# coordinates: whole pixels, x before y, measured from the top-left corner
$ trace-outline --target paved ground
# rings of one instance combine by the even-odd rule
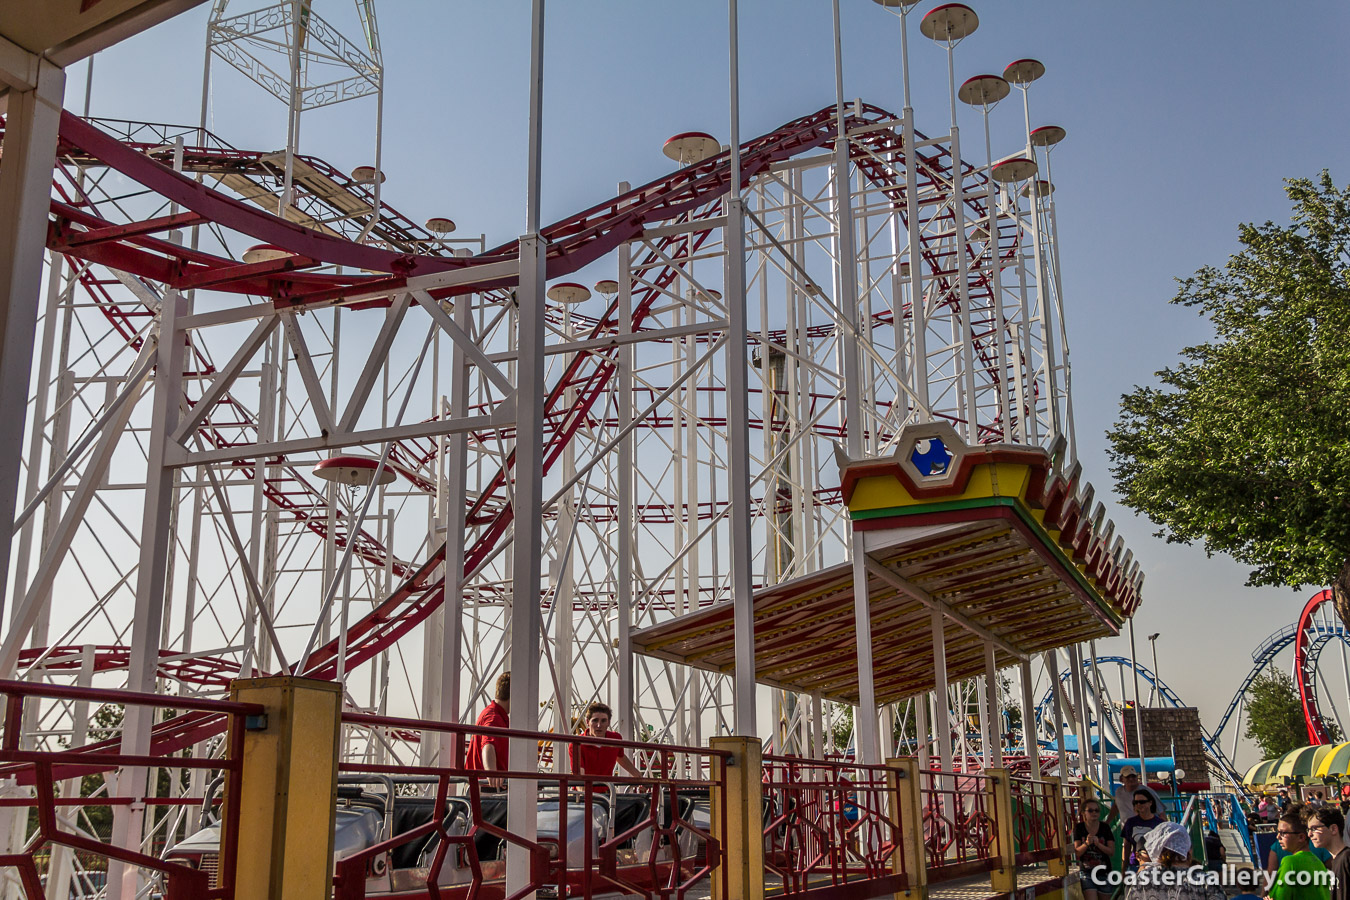
[[[1240,834],[1234,829],[1224,828],[1219,833],[1225,849],[1226,859],[1229,864],[1240,867],[1251,867],[1249,851],[1244,845]]]
[[[984,873],[929,886],[929,900],[988,900],[998,896],[993,890],[989,875]],[[1018,884],[1021,891],[1050,880],[1043,865],[1022,867],[1018,871]],[[708,900],[711,896],[711,887],[708,879],[704,879],[685,895],[688,900]],[[781,886],[772,883],[766,878],[766,897],[782,896]],[[831,886],[827,875],[812,882],[811,889],[817,889]],[[1022,900],[1022,894],[1017,900]]]
[[[929,886],[929,900],[980,900],[1000,896],[994,892],[990,876],[986,873]],[[1047,874],[1044,865],[1019,867],[1017,874],[1017,883],[1019,892],[1024,892],[1028,889],[1048,881],[1058,881]]]

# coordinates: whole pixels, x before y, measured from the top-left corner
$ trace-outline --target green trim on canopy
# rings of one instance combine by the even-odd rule
[[[1251,787],[1258,787],[1270,783],[1272,776],[1272,771],[1279,758],[1274,758],[1261,761],[1250,768],[1243,777],[1242,784]]]
[[[1298,748],[1280,757],[1271,774],[1277,779],[1287,778],[1294,780],[1313,776],[1317,753],[1322,745],[1313,745]]]

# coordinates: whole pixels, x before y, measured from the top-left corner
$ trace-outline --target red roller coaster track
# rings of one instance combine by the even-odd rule
[[[1328,604],[1334,609],[1333,591],[1327,589],[1316,594],[1305,604],[1296,627],[1294,673],[1297,682],[1310,744],[1317,745],[1331,743],[1330,729],[1318,703],[1316,679],[1316,651],[1320,650],[1316,637],[1318,629],[1314,627],[1314,616],[1321,605]]]
[[[143,147],[110,136],[91,123],[64,112],[61,125],[60,155],[107,166],[187,211],[141,222],[113,224],[70,197],[53,201],[48,247],[68,258],[119,270],[179,290],[198,288],[268,297],[278,308],[344,302],[354,306],[387,306],[389,294],[408,288],[411,279],[461,270],[454,286],[429,288],[433,296],[442,297],[507,287],[516,280],[509,270],[517,255],[515,241],[468,259],[384,250],[307,229],[225,195],[159,162]],[[548,278],[568,275],[632,239],[655,223],[712,218],[730,186],[728,154],[724,153],[654,181],[545,228]],[[394,644],[440,606],[442,581],[433,575],[444,560],[444,546],[417,568],[399,566],[406,580],[370,614],[348,628],[346,669],[351,670]],[[551,469],[608,386],[617,366],[612,350],[576,354],[546,399],[547,439],[544,468]],[[884,161],[904,155],[899,135],[884,125],[896,121],[887,111],[865,104],[846,118],[854,164],[903,211],[907,208],[904,188]],[[835,143],[838,125],[833,108],[825,108],[742,145],[742,188],[774,164]],[[250,264],[183,247],[156,235],[207,221],[290,251],[293,257]],[[513,509],[505,500],[512,464],[510,457],[469,509],[470,518],[486,526],[465,554],[464,571],[470,573],[490,559],[511,526]],[[172,752],[220,733],[219,719],[187,715],[155,731],[156,752]],[[643,262],[654,268],[663,254],[675,261],[698,250],[714,231],[712,226],[687,236],[662,238]],[[183,168],[248,167],[258,154],[189,147]],[[957,269],[948,250],[937,249],[926,236],[923,258],[929,276],[953,298]],[[182,679],[216,687],[236,671],[227,660],[198,660],[174,667]],[[334,639],[295,667],[312,677],[331,678],[338,672],[338,641]],[[637,331],[677,272],[668,266],[652,287],[636,297],[631,326]],[[992,321],[977,339],[986,376],[996,381],[1005,376],[995,362]],[[322,534],[317,515],[305,516],[302,503],[275,487],[267,496]],[[950,172],[953,161],[944,147],[921,150],[921,171]],[[1018,249],[1016,224],[1007,222],[999,228],[999,256],[1011,259]],[[304,271],[326,264],[389,273],[375,276],[339,275]],[[100,669],[125,665],[125,648],[100,647]],[[970,284],[971,303],[992,302],[992,286],[977,275]],[[617,302],[594,325],[592,337],[611,333],[617,326]],[[368,559],[383,560],[385,549],[366,534],[355,549]],[[985,214],[982,194],[972,191],[965,196],[976,222]],[[28,652],[24,661],[61,655],[60,648]],[[960,162],[961,177],[981,180],[969,166]],[[426,453],[404,449],[409,462],[421,462]],[[936,179],[924,179],[919,190],[941,189]],[[229,444],[220,432],[210,441],[219,448]],[[295,472],[299,494],[309,484]],[[936,217],[955,219],[949,209]]]

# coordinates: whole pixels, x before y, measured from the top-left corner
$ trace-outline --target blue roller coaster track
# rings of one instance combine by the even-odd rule
[[[1156,691],[1161,700],[1171,707],[1187,707],[1179,695],[1146,666],[1121,656],[1100,656],[1095,659],[1086,659],[1081,663],[1085,672],[1091,672],[1094,665],[1098,667],[1115,665],[1135,672]],[[1241,774],[1224,751],[1218,738],[1222,730],[1211,733],[1202,726],[1202,739],[1205,749],[1212,761],[1236,781],[1240,781]],[[1038,724],[1052,717],[1053,688],[1050,688],[1035,709]],[[1059,674],[1060,683],[1068,682],[1072,671],[1067,669]],[[1087,679],[1091,691],[1091,679]]]
[[[1253,666],[1241,683],[1216,727],[1212,731],[1202,727],[1203,743],[1212,760],[1237,781],[1242,775],[1222,745],[1222,739],[1231,724],[1236,729],[1240,724],[1240,712],[1252,683],[1274,664],[1278,655],[1293,646],[1298,636],[1298,624],[1292,624],[1269,635],[1251,654]],[[1148,668],[1125,657],[1105,656],[1083,660],[1084,671],[1091,671],[1094,664],[1098,667],[1114,665],[1137,672],[1167,705],[1174,707],[1186,706],[1177,693]],[[1339,621],[1314,617],[1309,624],[1309,660],[1314,667],[1327,643],[1337,640],[1350,644],[1350,635]],[[1053,692],[1048,690],[1036,709],[1037,723],[1049,720]],[[1060,673],[1061,684],[1069,680],[1071,671],[1067,669]]]

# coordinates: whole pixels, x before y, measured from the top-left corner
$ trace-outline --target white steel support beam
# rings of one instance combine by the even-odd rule
[[[920,771],[928,771],[931,767],[931,730],[929,718],[929,694],[925,693],[916,696],[913,701],[915,720],[915,739],[917,743],[917,750],[913,751],[917,757]]]
[[[33,92],[38,86],[41,58],[0,35],[0,84],[5,86],[13,92]]]
[[[832,6],[836,92],[837,133],[832,183],[837,236],[835,304],[853,336],[857,335],[857,314],[858,292],[848,144],[846,137],[839,0],[834,0]],[[851,540],[852,553],[855,633],[859,684],[859,704],[855,721],[861,762],[878,766],[883,760],[876,699],[866,550],[864,537],[855,532]],[[859,340],[843,339],[844,412],[847,453],[852,460],[862,456],[863,446],[859,360]]]
[[[574,554],[576,550],[577,508],[578,498],[576,488],[572,486],[560,499],[556,508],[557,522],[554,539],[554,558],[550,567],[550,576],[554,622],[553,658],[555,673],[554,726],[557,733],[570,734],[574,730],[571,717],[573,673],[576,653],[574,646],[573,602],[575,591]],[[563,480],[571,481],[576,471],[575,442],[569,442],[564,448],[561,461]],[[559,745],[555,750],[553,768],[555,773],[571,773],[570,758]],[[566,388],[564,403],[569,407],[577,401],[575,388]],[[571,332],[570,312],[564,309],[564,332]]]
[[[440,714],[444,721],[459,722],[462,717],[460,702],[463,656],[463,574],[466,522],[465,496],[467,473],[467,437],[463,432],[446,437],[445,482],[442,488],[447,499],[444,509],[446,532],[444,587],[444,632],[441,653]],[[466,409],[469,401],[468,364],[456,344],[452,357],[450,410]],[[452,735],[444,734],[441,741],[441,766],[448,765]],[[470,312],[467,302],[456,305],[455,316],[463,327],[468,325]]]
[[[870,615],[870,597],[868,583],[868,562],[862,534],[854,532],[852,544],[853,594],[859,691],[859,704],[855,719],[859,755],[863,764],[878,765],[882,762],[881,738],[879,733],[875,686],[875,678]]]
[[[1035,276],[1036,298],[1044,348],[1044,363],[1048,388],[1048,421],[1050,434],[1054,436],[1063,433],[1059,407],[1059,390],[1056,369],[1053,329],[1047,305],[1050,301],[1045,289],[1048,276],[1046,263],[1043,257],[1039,192],[1033,179],[1028,197]],[[1026,152],[1028,158],[1035,160],[1035,152],[1031,140],[1031,130],[1029,110],[1029,83],[1021,83],[1017,85],[1022,94],[1027,141]]]
[[[1025,748],[1030,767],[1029,774],[1032,779],[1040,779],[1039,737],[1035,720],[1035,706],[1033,698],[1031,664],[1030,659],[1024,659],[1020,666],[1021,713]]]
[[[347,408],[339,424],[339,431],[348,432],[353,430],[367,402],[376,380],[382,371],[395,338],[411,303],[410,295],[406,292],[398,295],[386,311],[386,315],[348,402]]]
[[[486,356],[470,336],[467,327],[461,326],[447,314],[438,301],[425,291],[413,291],[412,295],[420,305],[452,340],[459,351],[473,361],[491,383],[508,396],[513,393],[514,388],[509,379],[495,367],[496,358]],[[464,305],[467,299],[455,306]]]
[[[730,188],[725,201],[727,223],[724,231],[725,265],[724,281],[729,324],[727,365],[728,499],[731,510],[731,580],[735,642],[734,701],[735,734],[746,737],[757,735],[753,593],[750,470],[746,275],[745,264],[745,212],[741,193],[738,0],[729,0],[730,104]]]
[[[546,355],[573,354],[614,348],[627,344],[652,342],[696,336],[719,334],[727,328],[727,322],[723,319],[710,319],[676,327],[662,328],[647,328],[635,333],[630,330],[618,334],[580,340],[551,343],[546,348]],[[484,359],[493,363],[513,361],[517,356],[516,352],[505,351],[485,355]],[[465,340],[472,342],[466,335]]]
[[[1105,787],[1110,785],[1107,746],[1108,737],[1107,730],[1116,731],[1113,711],[1109,705],[1104,683],[1100,673],[1094,640],[1088,644],[1091,663],[1093,692],[1097,702],[1099,744],[1097,757],[1100,765],[1100,784]],[[1119,746],[1123,746],[1123,742],[1117,734],[1116,739]]]
[[[307,392],[313,414],[322,435],[327,436],[336,431],[329,402],[326,397],[298,320],[298,314],[289,314],[284,317],[283,324],[291,352],[291,358]]]
[[[990,269],[994,327],[995,352],[1000,376],[997,383],[998,419],[1004,431],[1004,440],[1010,442],[1013,417],[1007,380],[1008,364],[1007,352],[1008,336],[1001,280],[1002,265],[999,240],[997,184],[993,178],[988,178],[985,202],[985,221],[986,237],[984,243]],[[986,164],[992,167],[993,161],[991,135],[989,120],[990,105],[984,102],[981,107],[986,149]]]
[[[194,406],[175,431],[172,439],[181,445],[215,408],[216,404],[233,385],[246,364],[250,361],[270,336],[281,320],[278,316],[262,319],[240,344],[235,353],[225,365],[220,368],[209,386],[204,391],[201,398]]]
[[[129,398],[118,407],[118,414],[104,425],[97,444],[61,519],[52,532],[32,581],[23,591],[22,601],[15,611],[0,652],[0,676],[14,678],[25,638],[37,620],[42,609],[49,601],[49,594],[62,564],[92,502],[99,487],[104,484],[105,476],[119,442],[137,404]],[[156,353],[157,343],[152,339],[145,342],[140,355],[133,365],[133,371],[141,372],[140,378],[130,381],[124,388],[125,393],[139,395],[141,384],[149,370],[143,365]]]
[[[492,414],[405,424],[354,432],[244,445],[197,451],[189,453],[180,449],[166,464],[176,468],[264,457],[284,456],[322,450],[335,450],[350,446],[382,444],[387,442],[438,436],[499,427],[509,424],[514,401],[504,401]]]
[[[999,685],[995,654],[995,645],[987,640],[984,645],[985,681],[985,696],[986,704],[981,713],[986,722],[984,748],[984,759],[986,767],[998,767],[1002,765],[1002,720],[999,699]]]
[[[1091,744],[1091,733],[1088,726],[1089,716],[1084,687],[1083,670],[1080,644],[1072,644],[1067,649],[1071,674],[1071,687],[1075,729],[1079,746],[1080,770],[1084,776],[1090,775],[1093,769],[1093,754]]]
[[[615,715],[619,733],[630,738],[637,734],[634,661],[631,641],[634,587],[633,564],[633,540],[636,524],[634,512],[634,453],[635,437],[632,430],[633,417],[634,353],[632,344],[626,341],[620,347],[618,355],[618,425],[623,435],[618,448],[618,471],[617,498],[619,527],[617,571],[617,668],[618,680]],[[631,245],[626,242],[618,249],[618,335],[622,340],[631,334],[632,304],[632,262]],[[621,196],[631,188],[624,182],[617,186]]]
[[[545,0],[532,0],[526,191],[526,229],[519,242],[518,328],[516,380],[515,483],[512,497],[514,534],[508,658],[512,678],[511,705],[513,730],[537,731],[539,723],[540,583],[541,579],[543,463],[545,380],[545,330],[546,245],[539,232],[542,139]],[[509,779],[507,808],[513,831],[526,842],[534,843],[537,832],[537,795],[535,779]],[[506,849],[506,895],[533,900],[534,893],[526,889],[530,881],[530,856],[527,848],[511,842]],[[534,769],[535,741],[516,737],[508,742],[513,767],[519,770]]]
[[[945,650],[945,624],[943,611],[934,608],[931,612],[931,627],[935,685],[934,694],[937,699],[936,717],[932,727],[937,737],[940,762],[940,770],[948,772],[952,771],[952,748],[950,703],[948,693],[947,668]]]
[[[1050,677],[1054,737],[1057,748],[1058,762],[1058,778],[1062,781],[1067,780],[1067,753],[1065,748],[1063,722],[1064,722],[1059,668],[1056,651],[1052,649],[1045,653],[1045,665]]]
[[[49,324],[42,329],[32,417],[33,425],[29,438],[27,470],[23,496],[24,510],[17,518],[14,526],[19,532],[19,547],[13,570],[13,604],[22,605],[35,532],[34,523],[24,520],[41,501],[37,496],[43,469],[42,461],[45,446],[57,435],[47,426],[49,397],[51,393],[55,338],[59,328],[55,327],[62,300],[61,282],[65,266],[63,257],[53,252],[49,257],[47,294],[43,319]],[[39,633],[45,631],[40,627],[34,631],[34,645],[39,645]],[[55,451],[49,463],[49,470],[55,463]],[[40,644],[45,646],[46,641],[43,633]],[[50,481],[60,481],[59,477],[52,477]],[[66,448],[64,439],[60,451]]]
[[[182,377],[185,343],[177,320],[187,309],[187,300],[176,293],[168,293],[161,306],[148,451],[146,489],[140,535],[141,545],[128,667],[128,690],[152,693],[155,689],[166,588],[167,562],[173,541],[170,526],[173,497],[173,469],[165,464],[169,438],[176,427],[182,401]],[[121,740],[122,754],[144,756],[149,754],[153,711],[146,707],[127,706]],[[122,816],[115,817],[113,843],[121,848],[139,844],[145,807],[135,802]],[[135,897],[138,885],[138,869],[130,866],[109,867],[109,900]],[[119,776],[118,790],[122,796],[141,797],[145,793],[147,772],[143,769],[128,769]]]
[[[65,71],[43,59],[18,57],[12,44],[10,54],[27,74],[21,83],[33,82],[29,90],[10,89],[3,145],[0,149],[0,420],[7,424],[0,432],[0,622],[5,615],[14,514],[17,500],[27,401],[41,291],[43,257],[51,195],[52,172],[64,91]]]
[[[813,758],[819,760],[824,760],[827,746],[824,730],[823,699],[819,693],[811,695],[811,743],[808,754]]]
[[[544,328],[545,246],[538,234],[527,234],[520,239],[521,270],[519,332],[520,361],[517,370],[518,421],[516,431],[513,506],[514,537],[511,564],[512,576],[508,655],[512,684],[511,691],[512,729],[536,732],[539,724],[539,661],[541,630],[540,589],[542,569],[542,505],[543,430],[545,386],[543,359]],[[536,788],[534,780],[510,779],[508,786],[508,817],[513,823],[512,830],[528,841],[535,840]],[[523,884],[530,868],[526,849],[510,843],[507,848],[508,895],[522,888],[512,884],[512,873],[519,873]],[[518,738],[510,740],[510,755],[515,769],[533,769],[535,741]],[[542,0],[536,0],[536,15],[541,15]]]

